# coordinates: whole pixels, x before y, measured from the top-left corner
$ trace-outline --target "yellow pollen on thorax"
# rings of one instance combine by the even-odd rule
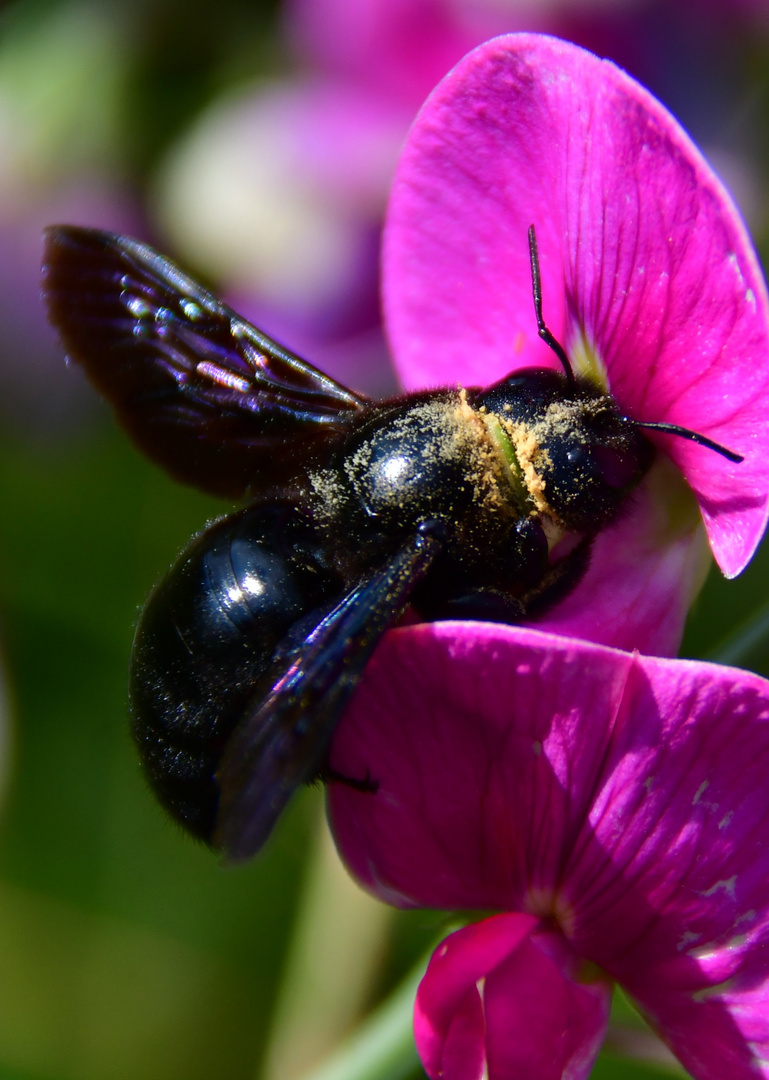
[[[545,483],[541,473],[542,465],[548,464],[547,452],[543,450],[538,439],[535,426],[522,423],[516,423],[502,419],[502,425],[513,446],[518,464],[522,474],[527,492],[536,509],[539,514],[553,515],[547,500],[545,489]]]

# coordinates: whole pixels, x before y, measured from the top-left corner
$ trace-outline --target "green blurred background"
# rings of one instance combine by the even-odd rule
[[[0,591],[5,716],[0,817],[0,1080],[198,1080],[291,1077],[315,1066],[357,1019],[391,991],[435,941],[444,923],[440,913],[390,913],[362,896],[336,871],[323,834],[321,792],[310,789],[294,801],[265,853],[251,865],[228,871],[171,825],[148,794],[126,728],[126,673],[133,628],[142,599],[192,534],[227,506],[173,484],[134,452],[76,371],[68,370],[44,323],[37,283],[40,226],[62,218],[136,233],[171,251],[251,311],[267,313],[290,346],[306,342],[362,390],[392,384],[376,321],[375,262],[356,260],[356,311],[343,311],[345,292],[292,308],[292,296],[265,296],[258,270],[228,272],[226,249],[208,252],[192,209],[186,230],[179,176],[179,149],[223,103],[258,97],[265,86],[325,78],[360,93],[361,74],[302,45],[309,0],[287,12],[274,2],[163,0],[95,4],[29,1],[0,8]],[[769,101],[769,40],[762,5],[639,3],[554,4],[543,25],[617,58],[651,86],[713,151],[762,245],[766,243],[766,124]],[[740,580],[728,584],[713,573],[692,614],[683,652],[688,656],[726,655],[769,676],[765,623],[769,624],[769,555],[764,549]],[[676,1072],[621,1000],[609,1041],[593,1075],[634,1079]],[[390,161],[385,153],[378,188],[370,179],[354,225],[366,236],[355,251],[374,250]],[[542,8],[496,1],[484,26],[541,29]],[[381,88],[399,121],[417,106],[416,91]],[[448,4],[411,4],[444,29]],[[200,204],[220,208],[204,169],[197,181]],[[408,1058],[392,1075],[423,1075]],[[458,35],[470,48],[476,24]],[[322,214],[328,183],[313,211]],[[362,299],[360,281],[375,283]]]

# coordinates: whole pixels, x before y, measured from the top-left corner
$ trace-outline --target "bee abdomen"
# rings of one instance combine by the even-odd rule
[[[133,731],[150,784],[169,813],[194,835],[210,841],[218,802],[218,788],[215,775],[223,750],[252,696],[257,693],[283,640],[305,615],[339,594],[339,579],[326,568],[314,529],[289,503],[267,503],[251,507],[212,525],[195,539],[149,599],[137,627],[132,654],[130,684]]]

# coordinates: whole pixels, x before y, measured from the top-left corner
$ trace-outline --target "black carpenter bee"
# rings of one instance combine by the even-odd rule
[[[535,313],[540,335],[557,354],[564,372],[529,367],[487,388],[429,390],[375,403],[345,388],[260,332],[152,249],[131,239],[96,230],[58,225],[47,230],[43,281],[48,310],[70,357],[79,362],[139,448],[178,479],[220,496],[249,500],[244,509],[216,521],[195,538],[151,595],[138,624],[131,657],[130,691],[133,732],[150,782],[163,806],[188,830],[237,861],[260,850],[287,801],[301,783],[334,778],[375,792],[376,778],[334,777],[326,762],[332,732],[378,641],[409,605],[420,619],[472,618],[514,623],[559,601],[584,573],[592,539],[612,521],[650,466],[655,452],[640,427],[653,427],[690,438],[736,462],[741,458],[703,436],[666,424],[638,424],[624,415],[613,398],[573,373],[565,353],[544,324],[534,229],[529,232]]]

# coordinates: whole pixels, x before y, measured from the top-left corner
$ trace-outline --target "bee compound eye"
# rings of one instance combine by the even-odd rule
[[[602,481],[611,488],[621,490],[636,481],[639,475],[639,463],[635,455],[626,450],[620,450],[609,447],[597,446],[592,449],[590,454],[596,470]]]
[[[622,490],[639,478],[639,463],[637,458],[630,450],[598,445],[589,446],[582,444],[569,448],[566,455],[566,461],[569,469],[579,472],[597,482],[614,490]]]

